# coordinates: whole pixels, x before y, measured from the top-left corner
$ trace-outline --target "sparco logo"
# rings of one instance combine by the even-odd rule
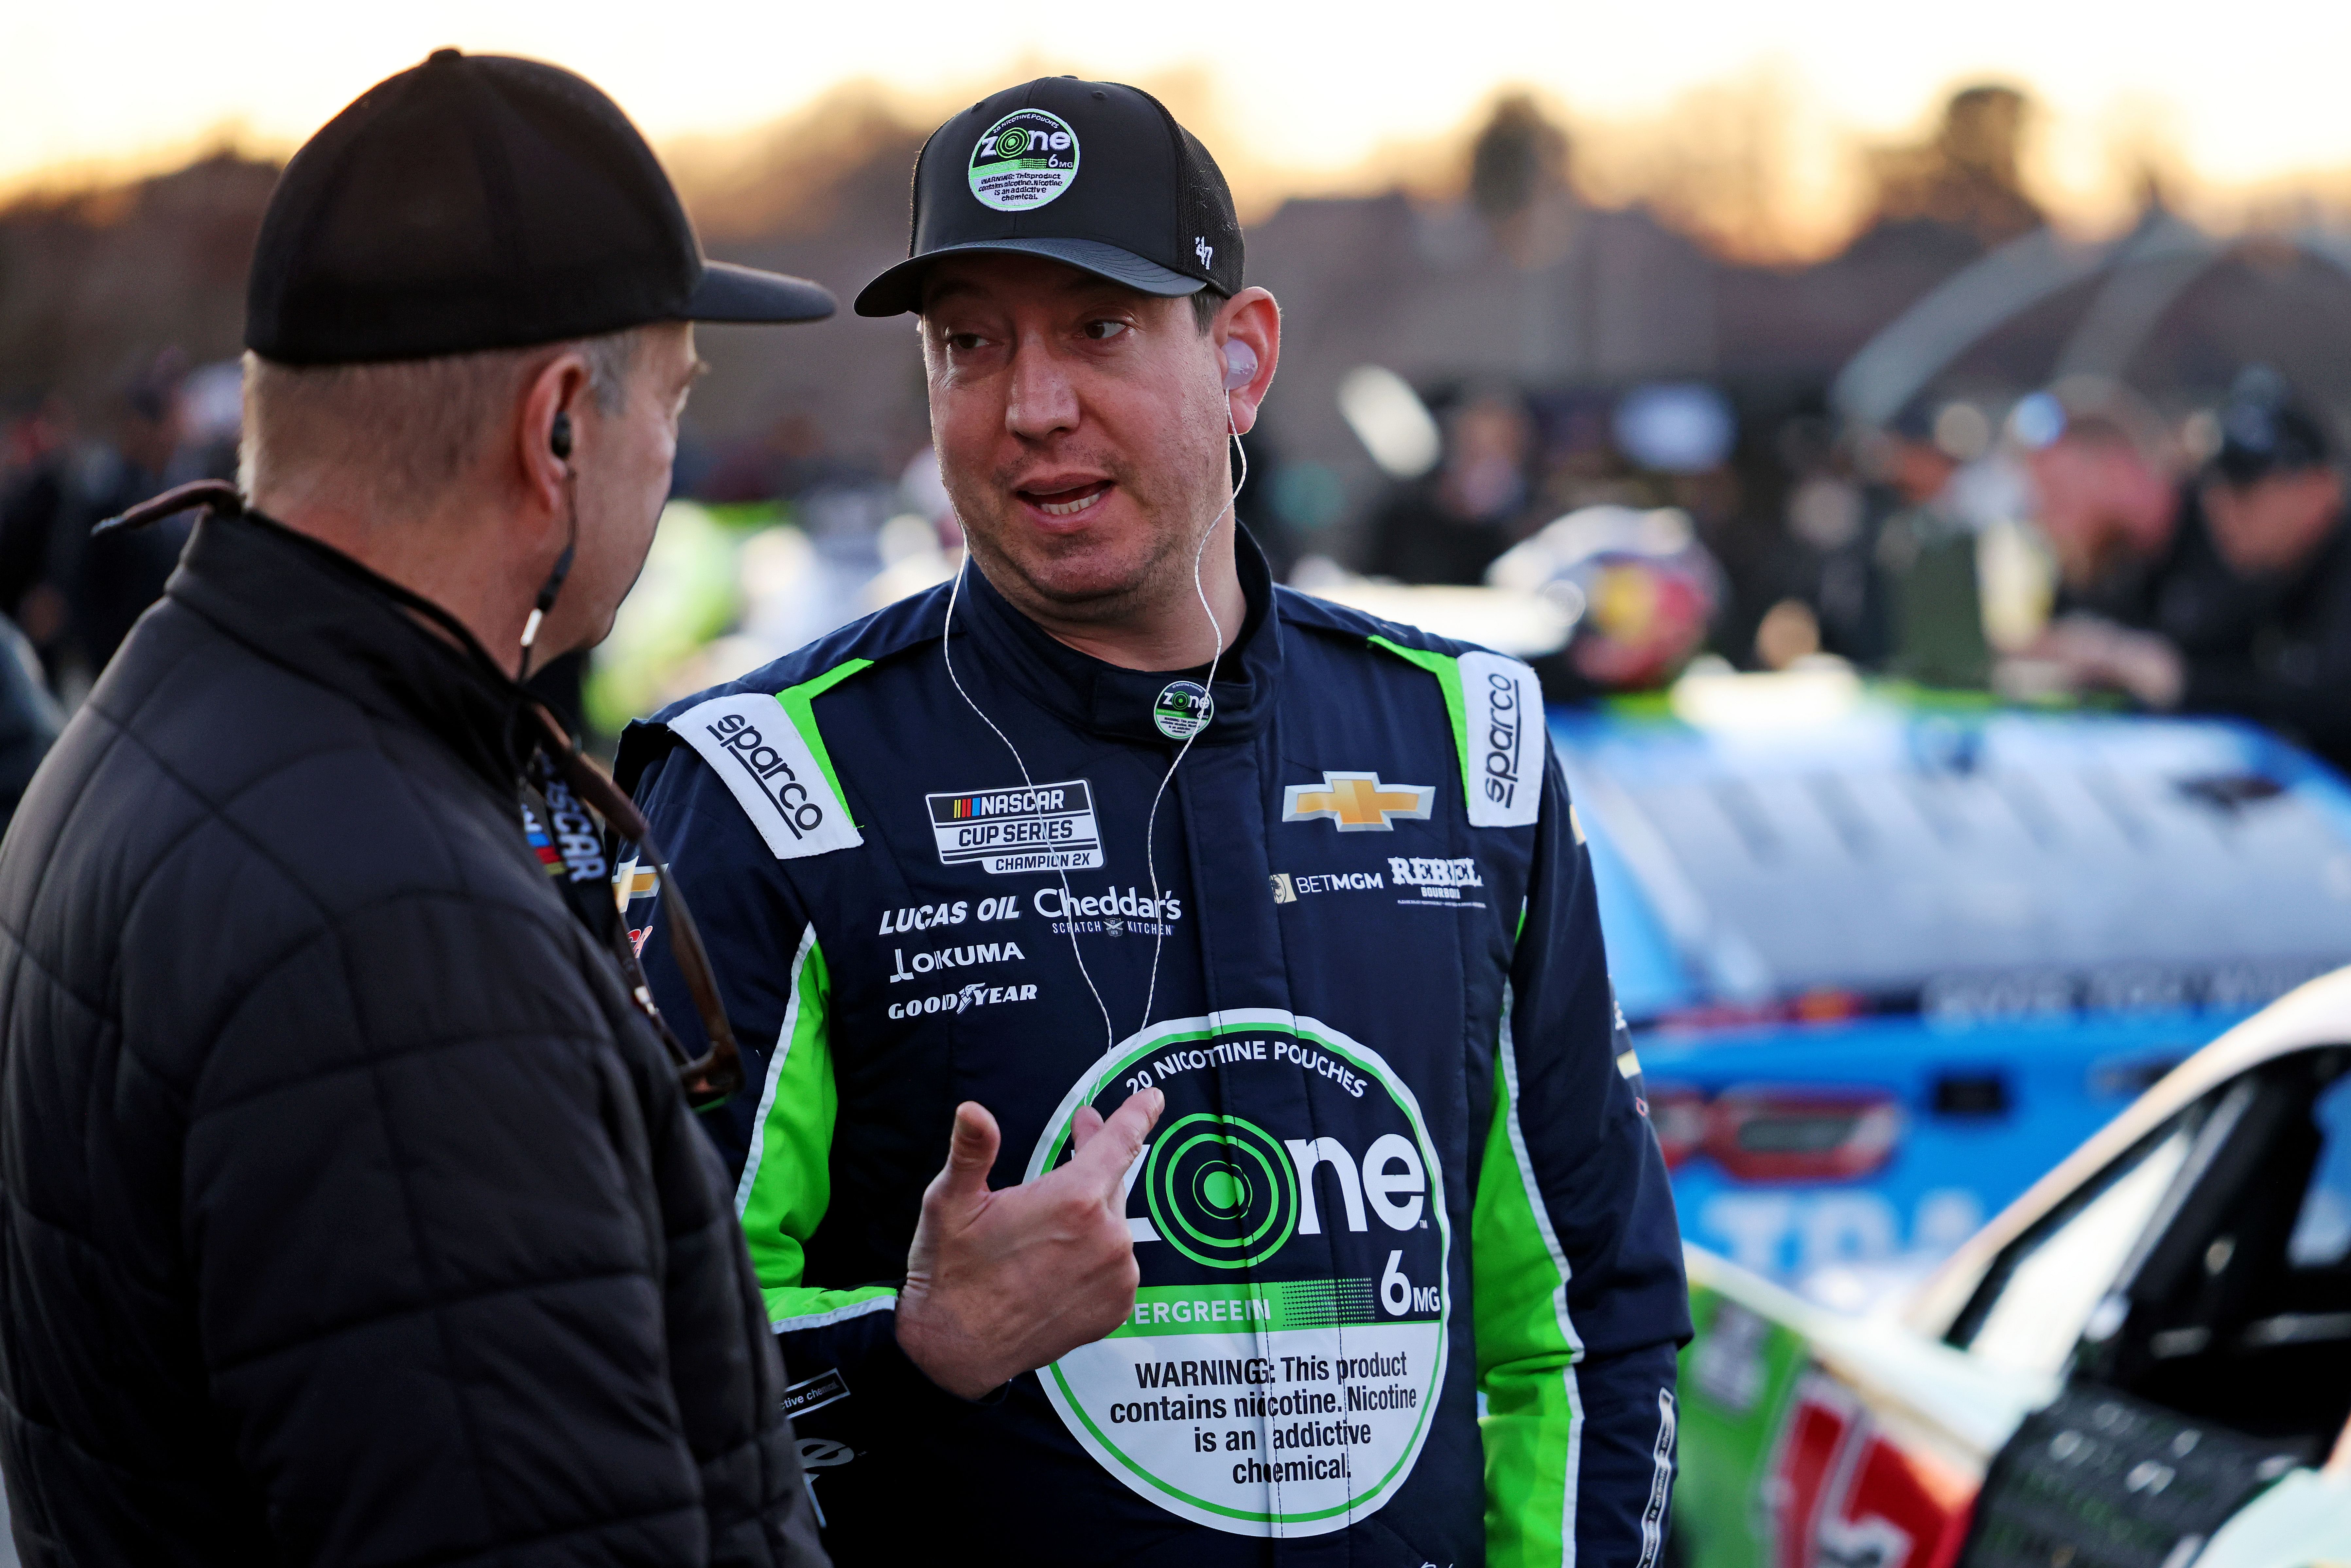
[[[1488,721],[1483,764],[1483,788],[1488,799],[1505,809],[1514,803],[1521,781],[1520,776],[1520,739],[1523,717],[1518,682],[1503,672],[1489,672],[1487,678],[1489,687]]]
[[[806,838],[824,827],[824,810],[799,779],[793,768],[757,726],[739,714],[725,714],[706,728],[715,742],[748,776],[758,789],[777,807],[783,823],[796,838]]]
[[[1520,827],[1532,825],[1540,815],[1544,750],[1540,687],[1531,669],[1520,662],[1483,651],[1460,655],[1458,668],[1465,709],[1461,739],[1468,773],[1468,814],[1471,827]]]

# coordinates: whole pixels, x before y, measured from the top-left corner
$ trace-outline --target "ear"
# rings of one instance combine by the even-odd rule
[[[564,492],[569,469],[579,462],[589,435],[581,409],[588,400],[589,368],[576,350],[566,350],[549,361],[529,376],[517,408],[517,422],[511,434],[513,470],[534,511],[549,517],[562,515],[566,506]],[[568,461],[555,452],[554,426],[558,413],[569,415],[574,434],[574,448]]]
[[[1253,428],[1259,407],[1274,376],[1280,353],[1280,328],[1279,306],[1268,290],[1253,286],[1239,292],[1223,305],[1211,326],[1210,337],[1220,356],[1227,342],[1237,340],[1247,344],[1256,356],[1257,372],[1242,386],[1228,392],[1233,429],[1244,434]]]

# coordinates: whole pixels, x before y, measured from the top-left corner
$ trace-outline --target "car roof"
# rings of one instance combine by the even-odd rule
[[[2230,721],[1928,705],[1855,687],[1847,676],[1842,703],[1761,726],[1709,716],[1741,713],[1719,694],[1710,709],[1674,697],[1553,714],[1553,731],[1593,852],[1620,1000],[1636,1020],[1694,1006],[1792,999],[1813,990],[1841,989],[1943,1018],[1996,1017],[2115,1004],[2129,1009],[2257,1006],[2351,956],[2351,789],[2321,765],[2254,727]],[[1768,718],[1771,676],[1712,677]]]
[[[1980,1228],[1914,1292],[1901,1311],[1902,1319],[1920,1333],[1939,1337],[1956,1319],[1999,1253],[2106,1166],[2199,1099],[2256,1066],[2301,1051],[2351,1044],[2351,966],[2304,984],[2188,1058]]]

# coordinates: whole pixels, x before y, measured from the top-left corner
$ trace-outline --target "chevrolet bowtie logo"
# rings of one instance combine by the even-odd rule
[[[1337,822],[1339,831],[1393,831],[1392,818],[1429,819],[1435,792],[1434,786],[1383,785],[1376,772],[1324,772],[1322,786],[1301,785],[1287,787],[1282,821],[1288,822],[1329,818]]]

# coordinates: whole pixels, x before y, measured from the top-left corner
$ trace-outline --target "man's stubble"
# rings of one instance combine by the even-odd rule
[[[941,475],[975,560],[998,591],[1030,618],[1071,626],[1111,627],[1133,622],[1197,596],[1196,579],[1202,546],[1228,506],[1230,479],[1222,430],[1205,449],[1192,442],[1164,464],[1145,465],[1117,459],[1064,453],[1106,473],[1142,517],[1144,544],[1137,551],[1129,538],[1107,542],[1082,535],[1064,539],[1036,538],[1026,555],[1004,549],[999,541],[1026,527],[1010,492],[1024,468],[998,469],[979,486],[960,475]],[[1151,477],[1147,469],[1178,466],[1205,476],[1195,486]],[[1056,573],[1052,568],[1092,558],[1094,569]]]

